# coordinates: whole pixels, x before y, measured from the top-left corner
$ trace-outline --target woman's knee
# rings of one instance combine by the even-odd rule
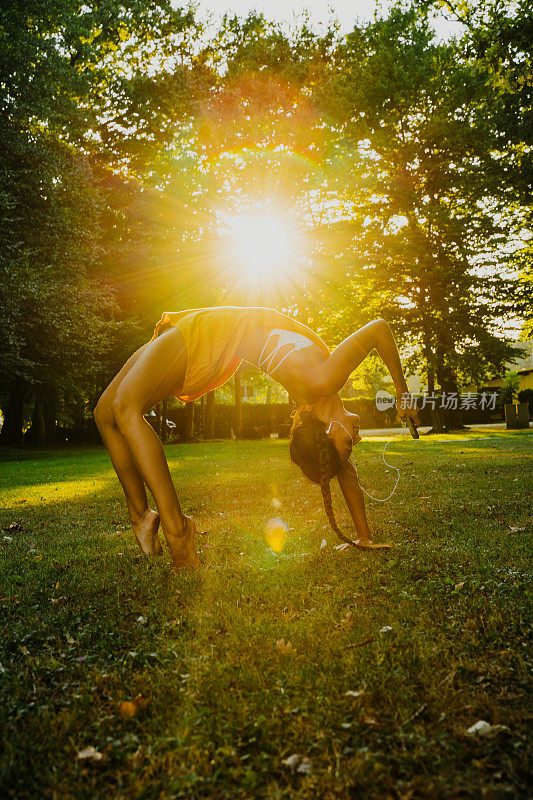
[[[131,399],[127,394],[119,389],[116,393],[111,405],[111,409],[115,423],[120,430],[128,429],[132,422],[142,417],[142,411]]]
[[[115,423],[110,400],[108,400],[103,394],[93,410],[93,416],[98,429],[107,426],[114,425]]]

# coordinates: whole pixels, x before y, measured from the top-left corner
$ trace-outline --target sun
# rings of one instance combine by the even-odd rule
[[[279,283],[283,276],[287,274],[296,256],[296,237],[289,223],[280,215],[267,211],[254,212],[224,217],[230,246],[230,258],[235,260],[235,265],[239,273],[239,282],[250,287],[260,288]]]

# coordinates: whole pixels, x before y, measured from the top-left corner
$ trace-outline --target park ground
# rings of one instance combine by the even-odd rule
[[[510,432],[486,429],[439,437],[401,438],[388,446],[387,459],[401,468],[399,487],[389,503],[367,502],[375,539],[394,543],[391,552],[335,551],[336,536],[328,527],[319,492],[289,464],[286,441],[218,442],[167,446],[166,453],[185,511],[197,519],[203,567],[195,573],[172,572],[168,550],[159,559],[142,558],[129,531],[120,487],[103,448],[4,452],[0,464],[0,749],[0,795],[7,798],[101,799],[218,798],[367,798],[405,800],[424,798],[523,798],[527,796],[528,646],[530,640],[531,488],[533,431]],[[387,496],[396,476],[381,462],[383,439],[365,439],[355,450],[361,483],[374,495]],[[281,553],[275,553],[265,539],[271,518],[281,518],[290,530]],[[351,531],[337,486],[333,499],[342,530]],[[492,726],[484,737],[467,732],[480,719]]]

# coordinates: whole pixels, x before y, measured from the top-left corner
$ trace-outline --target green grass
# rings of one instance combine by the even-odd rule
[[[148,560],[139,555],[128,527],[120,488],[104,449],[19,452],[0,462],[1,487],[0,580],[0,723],[1,727],[0,796],[10,798],[143,798],[339,798],[523,798],[527,795],[528,641],[531,596],[528,591],[531,515],[527,495],[533,433],[481,431],[443,437],[402,438],[388,447],[387,458],[403,470],[398,490],[388,503],[368,502],[369,518],[378,540],[392,540],[395,549],[384,554],[334,550],[337,538],[328,528],[318,489],[308,484],[289,462],[286,442],[221,442],[167,447],[169,463],[184,508],[208,535],[199,539],[204,567],[195,573],[173,573],[167,548],[163,558]],[[382,440],[365,440],[356,450],[361,483],[372,493],[385,497],[395,478],[381,462]],[[293,529],[282,553],[275,555],[263,540],[267,522],[278,515]],[[489,738],[475,739],[465,731],[480,719],[507,727]],[[129,719],[119,715],[120,704],[141,694],[150,703]],[[282,761],[295,753],[310,760],[310,773],[293,772]],[[345,531],[351,530],[338,488],[333,490],[338,520]],[[76,753],[90,745],[104,755],[99,762],[76,761]],[[276,646],[280,638],[292,645],[286,653]]]

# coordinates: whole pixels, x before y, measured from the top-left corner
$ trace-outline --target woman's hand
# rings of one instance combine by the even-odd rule
[[[415,398],[408,392],[403,392],[397,396],[397,412],[401,421],[407,423],[407,418],[411,417],[416,427],[420,427],[421,423],[419,416]]]

